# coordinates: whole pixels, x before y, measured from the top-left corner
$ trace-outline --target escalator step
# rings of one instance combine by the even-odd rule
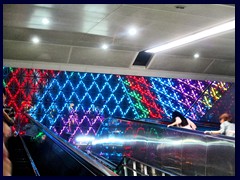
[[[25,167],[23,168],[13,168],[12,175],[15,176],[35,176],[34,172],[31,168]]]
[[[15,149],[10,155],[10,159],[14,160],[21,159],[28,159],[27,155],[24,149]]]
[[[12,175],[15,176],[21,175],[26,176],[30,175],[30,176],[34,175],[33,176],[35,175],[31,165],[29,161],[15,161],[12,163],[13,167]]]
[[[28,160],[25,160],[21,161],[14,161],[11,163],[16,164],[29,164],[30,166],[30,162]]]
[[[10,159],[10,160],[12,163],[25,162],[29,163],[29,160],[26,158],[20,158],[16,159]]]

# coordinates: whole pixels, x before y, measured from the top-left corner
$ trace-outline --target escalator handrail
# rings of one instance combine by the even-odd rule
[[[177,132],[185,133],[189,134],[196,135],[203,137],[208,136],[214,139],[221,140],[225,140],[230,141],[235,143],[235,138],[233,137],[231,137],[223,135],[212,135],[204,134],[204,132],[196,130],[192,130],[183,128],[176,127],[170,126],[172,127],[166,127],[168,126],[155,122],[157,123],[153,122],[149,122],[138,120],[129,119],[125,118],[121,118],[117,117],[118,118],[110,117],[108,118],[112,118],[127,122],[133,122],[145,124],[150,124],[154,126],[158,126],[158,127],[160,126],[164,128],[168,128],[173,130]],[[107,117],[103,122],[104,125],[104,121],[107,121],[108,119]],[[102,125],[101,125],[98,130],[100,130]],[[97,133],[98,135],[98,132]]]
[[[29,152],[27,147],[22,137],[21,136],[20,134],[19,137],[20,138],[23,145],[25,151],[30,161],[32,167],[35,174],[35,176],[40,176],[39,172],[30,154],[30,152]]]
[[[38,126],[41,130],[43,130],[46,135],[59,146],[69,154],[76,160],[86,168],[90,171],[91,171],[93,175],[102,176],[118,176],[118,175],[88,155],[88,154],[73,146],[72,145],[56,135],[54,132],[50,131],[47,127],[43,125],[39,122],[32,118],[30,115],[26,114],[26,115],[30,120],[32,122]]]

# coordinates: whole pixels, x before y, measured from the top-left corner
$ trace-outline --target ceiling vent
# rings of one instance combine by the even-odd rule
[[[178,5],[174,7],[177,9],[185,9],[186,6],[182,5]]]
[[[155,53],[148,53],[144,51],[140,51],[142,52],[139,52],[133,64],[133,65],[140,66],[147,66],[154,54]]]

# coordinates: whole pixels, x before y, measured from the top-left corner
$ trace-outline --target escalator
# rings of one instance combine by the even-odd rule
[[[9,155],[13,165],[13,170],[12,175],[15,176],[81,176],[118,176],[118,175],[105,166],[100,163],[86,153],[78,149],[63,139],[59,137],[44,126],[40,123],[28,116],[30,121],[32,122],[34,126],[37,126],[38,131],[37,135],[33,137],[25,136],[11,137],[8,141],[7,147],[9,151]]]
[[[87,150],[96,156],[103,157],[116,164],[120,164],[122,169],[127,166],[127,163],[123,163],[123,158],[133,159],[134,163],[129,166],[133,171],[136,170],[136,162],[150,168],[156,169],[160,172],[164,172],[164,174],[183,176],[235,176],[235,138],[220,135],[216,136],[204,134],[202,131],[194,131],[186,129],[174,127],[167,128],[166,126],[150,120],[135,120],[119,118],[107,118],[102,124],[98,130],[94,140],[89,143]],[[131,174],[136,176],[136,172]],[[143,174],[152,174],[150,173],[141,173]],[[142,174],[137,172],[137,175]]]
[[[31,156],[34,161],[40,175],[43,176],[217,176],[235,176],[235,138],[220,136],[216,136],[206,135],[202,132],[172,127],[168,128],[164,125],[145,120],[141,121],[117,118],[108,118],[104,120],[97,133],[94,139],[90,141],[85,151],[61,138],[37,121],[28,116],[31,121],[39,128],[39,134],[43,134],[37,138],[23,138]],[[17,164],[14,171],[19,173],[21,165]],[[26,160],[25,168],[30,167]],[[18,143],[13,143],[16,148]],[[10,157],[14,160],[14,157]]]
[[[15,137],[10,137],[7,143],[7,147],[9,152],[9,159],[11,160],[12,164],[12,175],[15,176],[39,176],[39,174],[35,167],[35,165],[33,161],[32,161],[23,139],[19,136]]]

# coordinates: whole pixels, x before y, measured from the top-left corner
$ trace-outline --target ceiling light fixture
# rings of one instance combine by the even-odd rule
[[[235,20],[234,20],[232,21],[231,21],[221,25],[208,29],[194,34],[177,40],[157,47],[146,50],[145,52],[153,53],[160,52],[166,50],[183,45],[197,40],[201,39],[224,32],[230,30],[235,29]]]
[[[134,28],[130,28],[128,31],[129,35],[135,35],[137,32],[138,31]]]
[[[32,41],[34,44],[38,44],[40,41],[41,40],[37,37],[34,37],[33,36]]]
[[[103,44],[102,47],[102,49],[108,49],[109,46],[107,44]]]
[[[43,18],[42,21],[43,24],[45,25],[49,24],[49,20],[47,18]]]
[[[194,55],[195,60],[196,59],[200,57],[201,56],[197,53],[195,54]]]

